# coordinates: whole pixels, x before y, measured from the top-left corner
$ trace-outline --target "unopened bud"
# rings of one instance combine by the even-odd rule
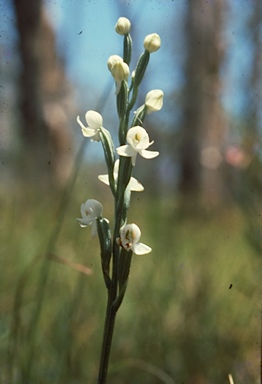
[[[116,55],[111,55],[108,60],[107,63],[107,65],[110,72],[112,69],[112,68],[116,62],[123,62],[123,60],[120,56]]]
[[[128,19],[124,17],[120,17],[117,22],[115,26],[115,30],[118,34],[123,35],[124,35],[128,34],[131,28],[131,23]]]
[[[153,90],[149,92],[148,92],[145,99],[146,112],[147,114],[151,114],[153,112],[160,111],[163,105],[163,98],[164,94],[162,90]]]
[[[121,81],[127,80],[130,72],[129,69],[128,65],[126,63],[119,61],[112,66],[111,73],[116,82]]]
[[[146,50],[150,53],[152,53],[156,51],[160,48],[161,44],[161,40],[159,35],[155,33],[154,33],[146,36],[144,40],[144,46],[145,50]]]

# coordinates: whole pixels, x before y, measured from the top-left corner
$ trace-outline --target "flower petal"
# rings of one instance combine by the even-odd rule
[[[136,162],[137,152],[135,152],[133,156],[131,157],[131,161],[133,168],[135,166]]]
[[[118,55],[111,55],[108,60],[107,63],[109,71],[111,71],[112,68],[115,63],[119,61],[122,62],[123,62],[123,58]]]
[[[159,154],[159,152],[155,151],[149,151],[144,149],[144,150],[139,151],[140,155],[144,158],[147,159],[151,159],[157,157]]]
[[[116,80],[115,82],[116,88],[115,95],[117,96],[119,93],[121,88],[122,82],[123,81]]]
[[[95,134],[92,136],[91,141],[94,142],[94,141],[99,142],[101,140],[99,131],[95,131]]]
[[[81,227],[85,227],[91,224],[93,220],[94,219],[86,219],[82,218],[78,218],[76,219],[78,223],[79,223]]]
[[[96,220],[93,220],[92,224],[91,222],[91,233],[92,237],[96,236],[97,232],[97,224]]]
[[[135,127],[130,128],[127,133],[127,141],[134,149],[134,150],[138,151],[142,149],[146,149],[150,145],[149,141],[149,137],[145,129],[139,126],[135,126]]]
[[[101,217],[102,216],[103,208],[102,204],[98,201],[94,199],[88,199],[85,203],[81,205],[81,214],[83,218],[87,218],[94,219],[97,217]],[[87,214],[88,212],[88,216]]]
[[[148,92],[145,99],[146,112],[147,114],[151,114],[153,112],[158,111],[162,108],[163,104],[163,98],[164,94],[162,90],[153,90],[149,92]]]
[[[152,250],[153,249],[148,246],[142,243],[137,243],[133,245],[132,249],[133,253],[135,253],[137,255],[141,255],[150,253]]]
[[[128,189],[129,187],[130,191],[135,191],[139,192],[144,190],[144,189],[143,185],[139,182],[138,181],[138,180],[133,177],[131,177],[130,181],[127,187]]]
[[[92,110],[90,110],[86,112],[85,116],[87,123],[89,127],[94,129],[95,130],[96,130],[102,127],[103,123],[103,119],[101,115],[97,112]]]
[[[109,179],[108,175],[99,175],[98,178],[99,180],[107,185],[109,185]]]
[[[115,162],[113,172],[115,177],[116,174],[116,178],[118,176],[119,168],[120,161],[118,158]]]
[[[121,147],[116,148],[117,153],[121,156],[127,157],[131,157],[135,155],[133,154],[136,154],[136,152],[131,146],[127,144],[128,145],[119,146]]]
[[[82,218],[84,218],[84,219],[88,217],[86,212],[85,205],[86,204],[81,204],[80,210]]]
[[[93,129],[88,127],[82,127],[82,130],[83,136],[87,137],[91,137],[93,138],[96,133],[97,132]]]
[[[97,133],[97,130],[94,129],[89,127],[85,127],[83,123],[81,121],[79,116],[77,116],[77,121],[80,126],[81,126],[82,132],[85,137],[93,137],[92,141],[93,140],[94,141],[94,135],[98,134]],[[95,140],[95,141],[99,141],[100,139],[100,138],[98,135],[99,140]]]

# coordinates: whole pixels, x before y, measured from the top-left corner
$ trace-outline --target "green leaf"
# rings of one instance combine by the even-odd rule
[[[122,81],[121,87],[119,92],[117,95],[117,107],[118,115],[120,119],[124,117],[127,109],[128,101],[128,88],[127,81]]]
[[[124,36],[123,53],[123,59],[125,63],[129,65],[131,60],[132,52],[132,39],[130,35],[131,34],[128,34]]]
[[[132,173],[133,165],[132,167],[131,158],[129,157],[124,157],[120,156],[120,160],[118,178],[118,189],[117,191],[119,200],[122,201],[122,198],[125,192],[127,186],[130,180]]]
[[[144,76],[147,66],[149,62],[150,55],[148,51],[145,50],[142,54],[139,59],[135,70],[134,85],[136,87],[138,87],[140,84]]]
[[[131,125],[131,127],[138,126],[143,126],[143,122],[146,114],[146,109],[145,105],[143,105],[137,109],[134,115]]]
[[[114,145],[110,132],[104,128],[101,128],[100,133],[100,137],[102,144],[104,152],[105,159],[107,164],[109,179],[110,188],[111,188],[113,195],[115,195],[116,189],[115,181],[113,176],[113,172],[115,160],[115,152]]]
[[[99,238],[101,254],[101,259],[102,269],[106,286],[109,288],[111,283],[110,272],[109,270],[111,257],[112,253],[111,238],[111,232],[108,221],[104,218],[96,218],[98,234]]]
[[[115,310],[118,310],[123,300],[126,290],[128,282],[128,279],[130,271],[132,256],[132,250],[128,251],[123,248],[122,247],[119,259],[119,260],[118,283],[119,287],[118,295],[115,300],[113,304]]]

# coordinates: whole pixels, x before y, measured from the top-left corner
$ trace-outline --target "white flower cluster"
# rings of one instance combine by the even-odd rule
[[[124,135],[120,141],[120,146],[116,148],[116,152],[120,157],[130,158],[130,163],[133,168],[136,164],[136,159],[138,154],[145,159],[151,159],[158,156],[160,152],[147,150],[155,142],[150,140],[147,131],[139,125],[139,113],[148,114],[161,110],[163,103],[163,99],[164,93],[160,90],[156,89],[148,92],[145,98],[144,104],[135,112],[137,119],[133,121],[135,125],[124,131]],[[121,160],[115,159],[115,155],[110,134],[103,126],[103,118],[97,111],[90,110],[85,113],[86,127],[78,115],[77,120],[82,130],[83,136],[91,138],[91,141],[102,141],[105,153],[108,167],[109,174],[105,175],[99,175],[98,179],[105,184],[110,186],[112,190],[118,186],[119,172]],[[128,94],[132,88],[139,85],[146,67],[149,54],[155,52],[160,48],[161,42],[160,37],[155,33],[146,36],[144,40],[144,45],[145,51],[143,59],[138,65],[132,76],[132,84],[129,90],[127,82],[130,74],[129,66],[123,58],[117,55],[110,56],[107,62],[107,66],[115,81],[116,85],[116,93],[117,97],[122,97],[122,84],[124,81]],[[139,227],[135,224],[126,224],[121,228],[117,242],[121,247],[138,255],[150,253],[151,248],[144,244],[139,242],[141,234]],[[91,198],[81,205],[81,218],[76,219],[82,227],[91,226],[93,237],[97,232],[97,225],[96,221],[101,219],[103,210],[101,203]],[[128,19],[121,17],[118,21],[115,27],[116,32],[128,39],[131,27],[131,23]],[[126,186],[125,190],[129,193],[134,191],[139,192],[144,190],[142,184],[131,176],[126,181]],[[130,101],[130,109],[135,104]]]

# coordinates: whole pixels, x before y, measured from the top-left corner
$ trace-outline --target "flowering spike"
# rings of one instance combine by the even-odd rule
[[[101,356],[98,379],[101,383],[106,381],[110,351],[112,340],[115,317],[124,297],[127,285],[131,262],[133,253],[139,255],[148,254],[152,249],[148,246],[140,242],[141,231],[136,224],[126,224],[128,211],[131,199],[131,191],[143,191],[144,187],[132,176],[133,168],[138,153],[147,160],[158,156],[160,152],[147,150],[153,144],[143,126],[145,115],[161,109],[163,102],[163,92],[159,90],[150,91],[146,96],[144,104],[135,110],[131,125],[130,124],[130,114],[137,100],[140,84],[144,76],[150,58],[150,54],[158,50],[161,44],[160,37],[156,34],[147,35],[144,41],[144,51],[138,60],[136,67],[132,74],[130,85],[128,81],[130,72],[129,68],[132,52],[132,40],[130,34],[131,22],[126,18],[120,17],[115,26],[115,31],[123,37],[123,57],[114,54],[108,58],[107,65],[116,84],[116,101],[119,124],[118,131],[119,147],[115,149],[120,158],[116,160],[114,144],[111,135],[103,126],[103,117],[96,111],[87,111],[85,115],[87,125],[84,125],[78,115],[77,120],[85,137],[90,137],[92,141],[101,141],[107,166],[108,174],[98,176],[99,180],[110,186],[114,199],[114,229],[112,235],[110,229],[108,220],[102,217],[103,209],[101,203],[91,198],[81,205],[81,218],[77,219],[81,227],[91,226],[93,236],[98,233],[100,245],[102,270],[106,287],[108,291],[108,299]]]

